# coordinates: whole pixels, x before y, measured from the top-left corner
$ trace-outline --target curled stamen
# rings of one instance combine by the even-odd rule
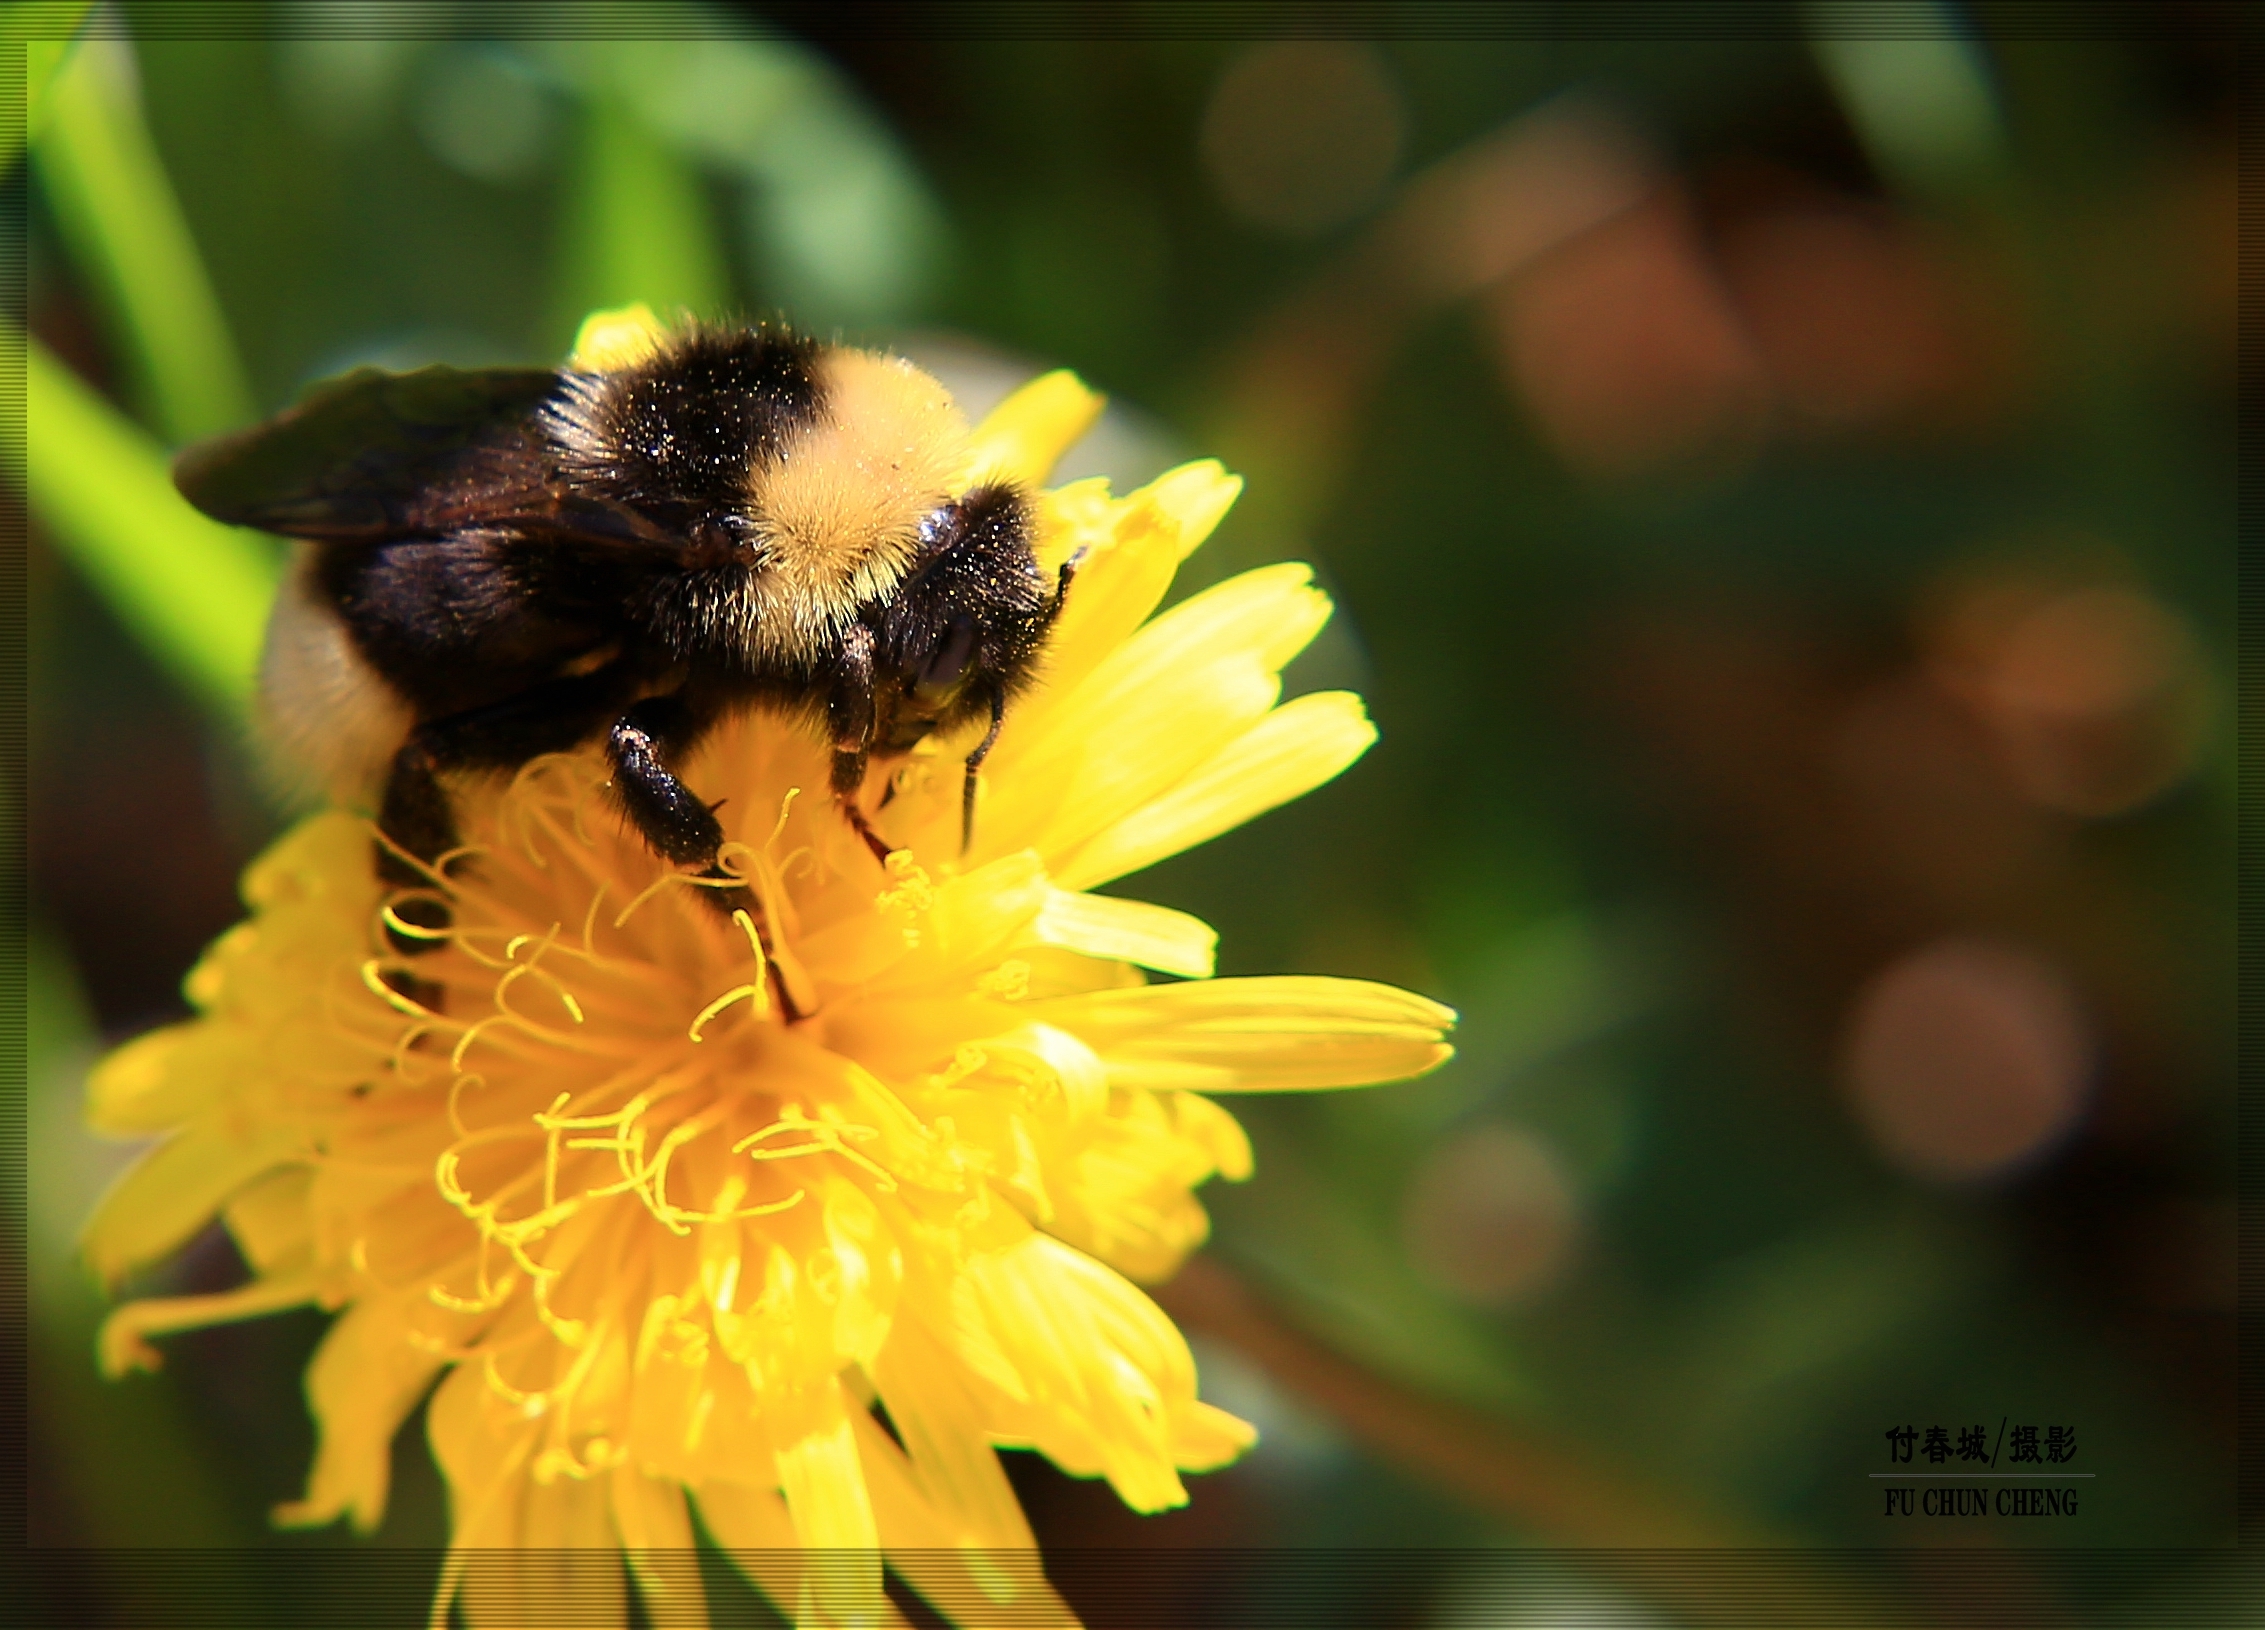
[[[778,815],[773,828],[762,847],[768,852],[776,843],[785,830],[795,803],[802,791],[801,786],[789,786],[781,801]]]
[[[763,983],[737,985],[714,999],[695,1017],[688,1031],[689,1039],[695,1043],[702,1042],[702,1028],[735,1003],[743,999],[749,1000],[756,1017],[760,1019],[769,1017],[769,999]]]
[[[775,967],[791,1010],[807,1017],[818,1008],[813,983],[791,946],[800,929],[793,902],[768,855],[744,844],[727,843],[719,849],[717,862],[754,891],[770,936],[770,961]]]
[[[688,874],[674,871],[664,871],[632,899],[614,919],[612,925],[616,930],[624,927],[632,916],[643,904],[666,888],[696,883],[701,881]]]
[[[409,1055],[423,1038],[432,1032],[432,1026],[424,1024],[414,1024],[401,1031],[389,1053],[388,1068],[401,1082],[412,1087],[423,1084],[421,1078],[411,1070]]]
[[[732,1153],[744,1153],[756,1161],[790,1159],[819,1154],[832,1154],[853,1163],[873,1176],[884,1192],[894,1192],[897,1186],[895,1177],[863,1153],[848,1147],[847,1139],[867,1141],[881,1136],[877,1128],[810,1119],[790,1105],[776,1122],[744,1137],[732,1146]],[[807,1133],[811,1141],[779,1147],[756,1148],[771,1136],[788,1132]]]
[[[402,938],[433,944],[446,943],[454,938],[454,930],[450,928],[434,928],[413,922],[398,913],[396,906],[414,901],[430,901],[447,908],[450,903],[446,897],[432,890],[403,890],[390,897],[380,907],[380,919],[387,931]]]
[[[427,1029],[446,1024],[444,1016],[412,1000],[385,982],[381,970],[384,966],[382,960],[374,957],[365,960],[359,969],[364,986],[397,1012],[409,1018],[425,1021]]]
[[[538,966],[542,956],[555,944],[561,925],[554,922],[546,934],[539,937],[522,933],[506,944],[505,955],[512,965],[497,982],[492,999],[500,1012],[512,1012],[505,999],[509,990],[521,977],[531,974],[548,984],[576,1025],[585,1023],[585,1016],[580,1004],[570,990],[553,975]],[[515,957],[519,948],[533,942],[537,948],[523,963]]]
[[[450,1053],[450,1068],[461,1072],[464,1057],[472,1045],[489,1030],[509,1022],[509,1015],[498,1015],[490,1016],[475,1023],[466,1030]]]
[[[582,942],[581,948],[584,956],[594,962],[599,960],[594,944],[594,930],[597,913],[607,891],[604,883],[600,882],[593,893],[584,917],[581,936]]]

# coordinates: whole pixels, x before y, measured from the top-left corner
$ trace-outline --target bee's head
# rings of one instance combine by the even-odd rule
[[[902,752],[934,729],[950,729],[993,710],[1026,685],[1057,606],[1057,597],[1035,561],[1028,501],[1016,488],[988,485],[934,511],[922,531],[922,559],[895,592],[868,617],[874,634],[876,752]]]

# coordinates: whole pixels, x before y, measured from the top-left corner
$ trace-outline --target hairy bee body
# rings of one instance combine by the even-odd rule
[[[1008,700],[1028,683],[1069,581],[1066,569],[1049,581],[1036,564],[1028,496],[1006,483],[964,489],[968,429],[943,387],[905,361],[810,340],[782,328],[692,327],[607,370],[363,371],[323,386],[267,424],[190,449],[175,468],[180,490],[206,514],[304,540],[269,629],[260,708],[276,750],[331,795],[377,806],[381,873],[410,882],[457,841],[445,780],[457,772],[511,768],[540,753],[604,741],[623,810],[663,857],[713,870],[722,831],[671,768],[721,716],[766,706],[818,725],[833,746],[832,788],[847,820],[883,853],[857,801],[868,762],[987,716],[992,729],[968,761],[965,809]]]

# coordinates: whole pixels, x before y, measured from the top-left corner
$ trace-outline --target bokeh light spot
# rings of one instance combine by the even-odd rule
[[[1937,676],[1971,707],[1991,733],[2006,771],[2024,796],[2052,810],[2094,818],[2121,814],[2144,805],[2184,779],[2197,760],[2208,726],[2208,689],[2197,640],[2185,619],[2150,595],[2123,585],[2079,586],[2015,577],[1975,584],[1952,596],[1934,628]]]
[[[1456,1299],[1482,1307],[1500,1307],[1529,1299],[1555,1281],[1569,1259],[1578,1235],[1578,1199],[1556,1156],[1546,1144],[1525,1129],[1490,1123],[1468,1128],[1437,1145],[1422,1162],[1404,1200],[1401,1235],[1410,1260],[1422,1277]]]
[[[1858,1117],[1882,1157],[1908,1175],[1935,1181],[1973,1180],[2004,1172],[2039,1155],[2077,1121],[2089,1086],[2092,1047],[2085,1019],[2064,978],[2029,952],[1975,938],[1949,937],[1924,946],[1886,967],[1865,986],[1854,1003],[1844,1059],[1844,1082]]]
[[[490,184],[507,185],[531,177],[545,165],[555,144],[557,117],[549,94],[525,65],[492,49],[450,48],[435,57],[412,102],[412,118],[419,137],[436,157],[462,173]]]
[[[1407,126],[1401,94],[1387,65],[1372,47],[1348,42],[1296,41],[1253,45],[1234,60],[1215,86],[1202,120],[1198,150],[1222,203],[1246,225],[1293,236],[1316,235],[1355,219],[1378,199],[1400,160]]]
[[[1942,283],[1910,230],[1890,220],[1846,208],[1778,211],[1741,225],[1723,244],[1725,270],[1748,326],[1793,414],[1821,425],[1854,425],[1897,413],[1947,388],[1958,366]]]
[[[1538,418],[1543,433],[1569,465],[1590,476],[1631,476],[1672,466],[1726,461],[1754,447],[1764,429],[1770,399],[1762,369],[1705,257],[1683,201],[1664,193],[1546,255],[1531,270],[1502,284],[1494,312],[1502,365]]]

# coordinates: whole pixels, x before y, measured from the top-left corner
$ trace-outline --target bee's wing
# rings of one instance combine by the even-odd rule
[[[192,504],[215,519],[309,539],[376,541],[547,514],[556,517],[562,501],[537,420],[538,405],[559,386],[556,372],[529,369],[459,370],[435,365],[405,374],[365,368],[317,387],[297,404],[265,423],[188,447],[174,464],[175,485]]]

